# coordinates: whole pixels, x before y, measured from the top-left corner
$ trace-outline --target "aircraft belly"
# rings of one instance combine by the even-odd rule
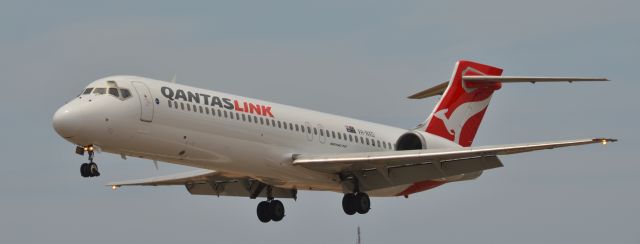
[[[155,123],[144,130],[138,130],[131,143],[133,150],[121,150],[124,154],[170,163],[206,169],[221,171],[227,173],[248,176],[258,179],[268,184],[280,187],[313,190],[340,190],[339,181],[336,175],[322,173],[291,165],[291,149],[273,145],[237,136],[232,137],[210,133],[206,133],[176,128],[167,128],[163,125]]]

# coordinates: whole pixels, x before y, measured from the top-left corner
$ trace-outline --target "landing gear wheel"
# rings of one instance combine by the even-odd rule
[[[270,207],[270,203],[265,201],[262,201],[258,204],[257,209],[257,214],[258,218],[261,222],[266,223],[270,221],[271,219],[271,217],[269,213]]]
[[[362,193],[357,193],[355,196],[355,201],[354,201],[356,209],[359,214],[365,214],[369,212],[370,208],[370,199],[368,195],[369,194],[364,193],[360,192]]]
[[[285,215],[285,210],[283,205],[281,201],[277,200],[272,200],[269,204],[269,210],[270,216],[273,221],[277,222],[283,219]]]
[[[99,173],[97,164],[92,162],[93,163],[89,163],[87,168],[90,177],[95,177],[100,176],[100,173]]]
[[[88,163],[83,163],[82,165],[81,163],[80,172],[82,177],[89,177],[88,171],[87,169],[88,167]]]
[[[356,203],[356,195],[351,193],[348,193],[343,196],[342,205],[344,212],[348,215],[354,215],[357,211],[355,201]]]

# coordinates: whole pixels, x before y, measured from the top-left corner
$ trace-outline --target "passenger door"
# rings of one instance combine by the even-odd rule
[[[140,120],[146,122],[152,122],[154,113],[154,105],[150,90],[143,82],[133,81],[132,83],[138,95],[141,107]]]

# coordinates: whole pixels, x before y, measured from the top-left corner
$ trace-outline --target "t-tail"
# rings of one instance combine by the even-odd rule
[[[443,95],[425,122],[419,128],[428,133],[442,137],[465,147],[471,146],[494,92],[500,89],[503,83],[526,82],[563,82],[586,81],[606,81],[606,78],[580,77],[535,77],[513,76],[501,76],[503,69],[470,61],[462,60],[456,63],[453,74],[450,80],[433,87],[410,96],[411,99],[419,99],[437,95]]]

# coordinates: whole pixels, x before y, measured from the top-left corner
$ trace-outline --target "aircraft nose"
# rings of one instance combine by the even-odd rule
[[[53,117],[53,126],[56,132],[61,136],[65,138],[70,138],[76,135],[81,124],[81,119],[78,113],[72,109],[65,105],[56,111]]]

